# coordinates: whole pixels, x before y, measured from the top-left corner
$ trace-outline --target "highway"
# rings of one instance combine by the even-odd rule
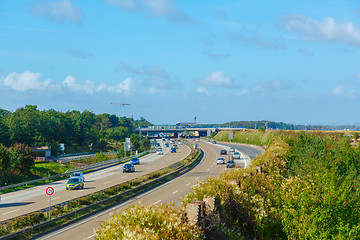
[[[180,208],[182,204],[181,198],[185,196],[198,181],[204,180],[208,177],[218,176],[222,171],[226,171],[225,165],[217,165],[216,160],[219,156],[221,149],[228,149],[231,147],[218,144],[213,144],[203,141],[198,144],[204,150],[205,154],[203,160],[195,168],[179,177],[167,183],[152,190],[127,201],[108,210],[99,213],[70,225],[62,228],[38,238],[42,240],[49,239],[59,240],[66,239],[94,239],[94,229],[99,228],[99,222],[104,221],[116,211],[122,211],[131,205],[140,202],[146,205],[174,202],[175,206]],[[248,145],[241,145],[246,151],[250,151],[257,155],[262,154],[264,150]],[[247,155],[243,153],[244,158],[249,160],[248,164],[250,164],[251,160]],[[234,144],[234,148],[238,149],[240,145]]]
[[[179,147],[177,153],[170,153],[170,148],[163,148],[165,154],[163,155],[150,154],[140,158],[140,165],[135,165],[136,173],[122,173],[122,164],[117,165],[96,171],[91,173],[85,174],[85,184],[84,189],[78,190],[66,190],[65,187],[68,179],[54,182],[10,193],[2,194],[0,205],[0,221],[9,219],[31,212],[45,208],[49,206],[49,197],[47,196],[45,191],[47,187],[53,187],[55,191],[51,198],[51,205],[57,204],[98,191],[141,176],[150,173],[184,159],[191,152],[190,148],[185,145],[178,145]]]

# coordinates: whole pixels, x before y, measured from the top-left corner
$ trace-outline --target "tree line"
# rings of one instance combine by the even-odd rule
[[[91,112],[86,110],[82,112],[75,110],[64,112],[60,112],[52,109],[39,111],[35,105],[27,105],[24,107],[20,108],[13,112],[4,109],[0,109],[0,143],[6,146],[10,146],[16,143],[23,143],[32,146],[41,146],[56,143],[64,143],[67,145],[87,145],[91,143],[96,144],[102,144],[106,141],[123,141],[133,133],[136,126],[149,126],[151,124],[143,118],[135,121],[129,118],[123,117],[118,118],[116,115],[112,115],[105,113],[97,115]]]
[[[142,118],[135,120],[131,118],[121,117],[105,113],[98,115],[86,110],[82,112],[75,110],[64,112],[60,112],[53,109],[45,110],[39,110],[36,105],[27,105],[13,112],[0,108],[0,169],[3,174],[9,170],[16,172],[28,173],[34,162],[34,158],[29,147],[42,146],[51,146],[53,155],[58,153],[59,143],[63,143],[67,146],[87,146],[91,145],[103,151],[110,143],[124,142],[126,137],[131,137],[134,150],[147,150],[150,146],[149,141],[145,138],[135,134],[135,127],[142,127],[152,125],[146,119]]]

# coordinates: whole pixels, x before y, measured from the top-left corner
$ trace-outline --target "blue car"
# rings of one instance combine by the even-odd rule
[[[129,163],[131,164],[125,164],[123,167],[123,173],[126,172],[135,172],[135,168],[133,164]]]
[[[176,153],[176,148],[171,148],[171,153]]]
[[[133,157],[130,162],[132,162],[130,163],[136,165],[140,164],[139,158],[135,157]]]

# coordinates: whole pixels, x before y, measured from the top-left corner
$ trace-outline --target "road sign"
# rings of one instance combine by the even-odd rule
[[[54,189],[52,187],[48,187],[46,190],[47,195],[51,196],[54,192]]]
[[[230,132],[229,135],[229,140],[232,141],[233,140],[233,136],[234,136],[233,132]]]

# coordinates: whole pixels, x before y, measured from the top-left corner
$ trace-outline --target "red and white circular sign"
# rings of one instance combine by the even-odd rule
[[[48,187],[46,190],[47,195],[53,195],[54,191],[55,190],[51,187]]]

